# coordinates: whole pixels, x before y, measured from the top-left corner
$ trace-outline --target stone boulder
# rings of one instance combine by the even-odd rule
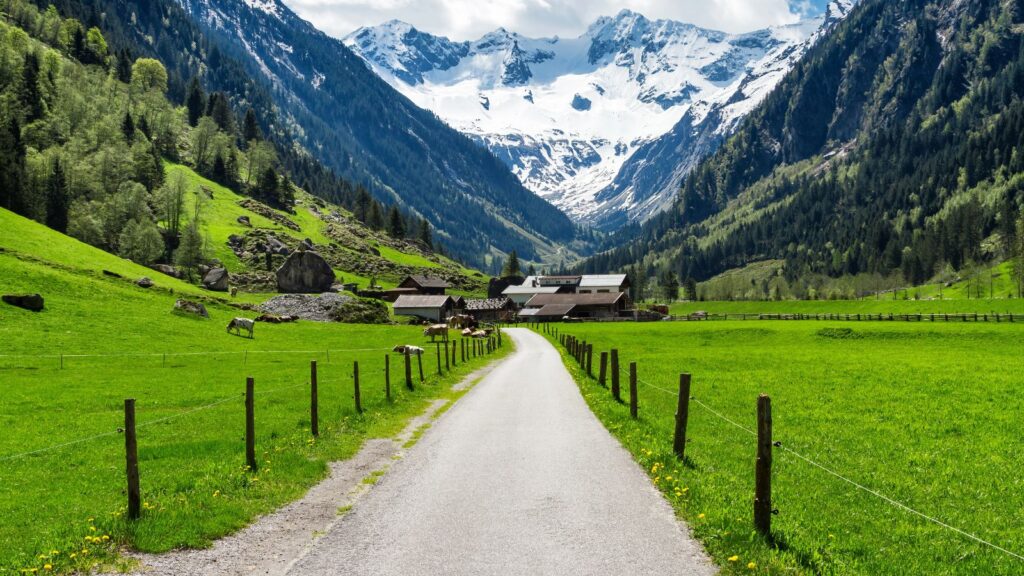
[[[141,277],[136,283],[136,285],[142,288],[148,289],[154,287],[154,282],[148,277]]]
[[[150,268],[161,273],[178,279],[182,278],[181,272],[177,270],[174,266],[163,264],[157,264],[150,266]]]
[[[3,302],[13,306],[34,312],[42,311],[44,307],[44,298],[39,294],[6,294],[1,297]]]
[[[293,252],[276,272],[277,278],[278,290],[284,293],[317,294],[330,291],[336,277],[334,271],[324,258],[315,252],[305,251]]]
[[[228,271],[224,268],[211,268],[205,275],[202,282],[204,287],[210,290],[220,292],[224,292],[228,291],[229,285],[229,276]]]
[[[267,239],[266,251],[270,253],[286,256],[290,255],[291,251],[286,244],[275,237],[269,236]]]
[[[237,218],[237,222],[242,225],[247,227],[251,227],[252,226],[250,218],[248,216],[242,215]]]
[[[180,314],[194,316],[204,318],[209,318],[208,312],[203,304],[181,299],[176,301],[173,312]]]

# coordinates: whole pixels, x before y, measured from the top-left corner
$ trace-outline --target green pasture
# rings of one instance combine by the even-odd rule
[[[150,551],[204,546],[304,493],[327,474],[328,462],[352,456],[366,438],[392,436],[434,399],[455,397],[449,387],[486,361],[480,357],[438,377],[435,352],[417,327],[332,325],[304,322],[282,325],[257,324],[253,341],[225,333],[232,316],[253,316],[220,300],[204,299],[211,319],[201,320],[172,314],[172,305],[179,295],[204,296],[201,289],[160,277],[157,287],[146,292],[129,281],[141,272],[136,266],[83,245],[65,243],[39,251],[75,266],[38,261],[10,251],[0,254],[0,284],[5,292],[43,292],[47,310],[37,314],[0,304],[0,443],[0,574],[20,574],[24,570],[67,572],[116,562],[119,547]],[[143,507],[142,520],[125,521],[124,437],[116,431],[123,425],[123,400],[136,398]],[[258,472],[244,468],[244,378],[255,377]],[[415,392],[404,388],[404,358],[387,350],[404,343],[426,345],[423,367],[427,380],[421,386],[414,363]],[[309,373],[312,360],[319,362],[320,438],[314,440],[309,431]],[[354,411],[353,364],[358,360],[364,413]],[[391,356],[392,402],[385,401],[384,357]],[[23,249],[34,239],[4,235],[0,246]],[[125,274],[125,280],[102,275],[98,267]]]
[[[614,401],[606,388],[574,369],[587,402],[642,466],[727,574],[829,574],[904,575],[909,574],[1006,575],[1024,572],[1024,534],[1024,453],[1022,384],[1024,380],[1024,324],[972,324],[721,321],[681,323],[559,325],[557,329],[594,344],[594,373],[598,372],[600,351],[620,350],[623,398],[629,404],[628,365],[637,362],[639,420],[630,419],[628,406]],[[752,520],[757,396],[763,392],[771,395],[775,438],[784,447],[775,449],[773,483],[773,542],[768,542],[754,531]],[[672,439],[679,373],[693,374],[686,463],[673,456]],[[1000,551],[926,519],[836,477],[785,450],[791,450],[863,487],[1010,552]]]

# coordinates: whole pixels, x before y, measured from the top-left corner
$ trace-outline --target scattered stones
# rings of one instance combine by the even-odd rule
[[[152,288],[154,286],[154,282],[148,277],[142,277],[135,283],[140,287],[146,289]]]
[[[220,292],[227,292],[229,287],[229,278],[228,271],[224,268],[212,268],[203,276],[203,286],[210,290]]]
[[[266,251],[273,254],[277,254],[287,256],[291,254],[291,249],[285,244],[274,236],[268,236],[266,247]]]
[[[238,217],[237,222],[242,225],[248,227],[252,227],[251,219],[247,216],[243,215]]]
[[[315,251],[315,246],[311,239],[307,238],[300,243],[299,249],[309,251]]]
[[[301,227],[293,221],[283,216],[268,206],[250,198],[239,201],[239,205],[252,212],[269,219],[285,227],[295,231],[301,231]]]
[[[181,299],[176,301],[173,312],[180,314],[194,316],[204,318],[210,318],[207,310],[203,304]]]
[[[336,278],[334,271],[324,258],[315,252],[302,251],[291,254],[277,272],[278,291],[286,293],[299,293],[304,294],[323,293],[330,290]]]
[[[295,316],[279,316],[272,314],[263,314],[256,318],[257,323],[258,322],[273,324],[279,324],[296,322],[299,318]]]
[[[39,294],[6,294],[1,297],[2,301],[10,305],[34,312],[41,312],[44,308],[44,298]]]

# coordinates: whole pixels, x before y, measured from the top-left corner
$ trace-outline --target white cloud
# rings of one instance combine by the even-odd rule
[[[664,18],[687,22],[703,27],[731,32],[743,32],[796,21],[805,5],[786,0],[455,0],[282,0],[292,9],[326,33],[340,38],[362,26],[373,26],[392,19],[404,20],[422,30],[457,40],[475,39],[500,27],[534,37],[554,36],[577,37],[599,16],[611,16],[623,9],[630,9],[651,18]]]

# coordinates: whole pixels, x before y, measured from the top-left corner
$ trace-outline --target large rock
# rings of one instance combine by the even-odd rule
[[[139,287],[147,289],[154,287],[154,282],[148,277],[141,277],[136,283]]]
[[[25,309],[30,311],[37,312],[42,311],[44,307],[44,298],[39,294],[8,294],[2,296],[2,301],[10,305]]]
[[[228,271],[224,268],[213,268],[207,272],[203,279],[203,286],[212,291],[224,292],[228,291],[229,285],[229,278]]]
[[[334,271],[324,258],[315,252],[305,251],[298,251],[291,254],[277,272],[278,291],[285,293],[315,294],[327,292],[331,289],[336,277]]]
[[[163,264],[156,264],[149,267],[154,270],[162,273],[169,276],[180,279],[182,276],[181,272],[177,270],[174,266]]]
[[[203,304],[181,299],[178,299],[175,304],[173,311],[176,313],[195,316],[203,318],[209,318],[208,312]]]
[[[267,243],[266,247],[267,251],[273,254],[277,254],[287,256],[291,254],[291,251],[285,243],[270,235],[267,239]]]

